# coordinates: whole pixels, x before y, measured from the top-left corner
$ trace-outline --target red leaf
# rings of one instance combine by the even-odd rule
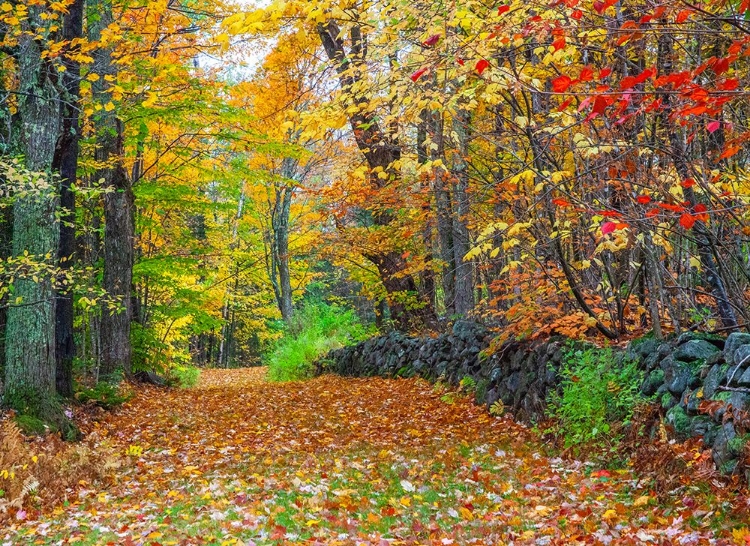
[[[571,17],[576,20],[580,20],[582,18],[583,14],[583,13],[581,10],[577,9],[571,13]]]
[[[427,38],[423,43],[424,46],[431,47],[437,44],[441,37],[441,35],[439,34],[434,34]]]
[[[562,75],[552,80],[552,87],[555,92],[559,93],[563,93],[568,89],[572,82],[571,78],[565,75]]]
[[[684,213],[680,216],[679,223],[683,228],[688,229],[692,228],[695,223],[696,219],[692,215],[688,213]]]
[[[595,99],[594,105],[592,109],[592,113],[603,114],[608,104],[607,100],[604,96],[600,95]]]
[[[719,159],[725,159],[731,157],[741,150],[739,146],[730,146],[725,149],[725,151],[720,155]]]
[[[566,40],[564,36],[559,36],[553,41],[552,46],[555,52],[556,51],[557,51],[565,48],[566,44]]]
[[[566,99],[558,108],[558,111],[562,111],[566,109],[571,103],[573,101],[573,97]]]
[[[679,24],[684,23],[690,16],[693,13],[692,10],[687,9],[679,12],[676,18],[676,22]]]
[[[498,7],[497,15],[499,16],[509,11],[510,10],[510,6],[506,5],[502,5]]]
[[[702,213],[707,211],[707,207],[705,204],[701,203],[695,205],[694,210],[697,213]]]
[[[689,188],[694,186],[695,184],[695,180],[691,178],[688,178],[681,182],[681,186],[684,188]]]
[[[552,203],[557,206],[564,207],[572,206],[571,205],[571,203],[564,199],[560,198],[556,198],[552,200]]]
[[[658,208],[653,208],[648,211],[647,211],[645,215],[647,218],[651,218],[657,216],[659,213],[660,212]]]
[[[606,67],[601,70],[600,71],[598,77],[601,81],[602,80],[611,74],[612,70],[610,67]]]
[[[480,59],[476,64],[475,68],[480,75],[490,66],[490,63],[485,59]]]
[[[636,199],[636,201],[640,204],[647,204],[651,202],[651,197],[646,195],[639,195]]]
[[[582,82],[587,82],[593,80],[593,70],[590,66],[585,66],[581,71],[580,75],[579,76],[579,80]]]
[[[706,127],[709,133],[713,133],[719,129],[721,125],[721,121],[713,121],[709,123],[708,123]]]
[[[601,231],[603,235],[605,235],[611,233],[616,230],[616,224],[613,222],[604,222],[601,226]]]
[[[606,8],[607,7],[605,3],[599,0],[596,0],[593,4],[594,9],[601,15]]]
[[[457,58],[457,62],[460,66],[464,66],[465,63],[463,59],[461,58]]]
[[[425,74],[428,70],[428,68],[427,67],[423,67],[413,73],[410,77],[413,82],[417,82],[421,76]]]
[[[611,477],[611,473],[609,471],[605,470],[598,470],[600,471],[595,471],[591,473],[591,477],[594,478],[600,478],[604,477],[608,478]]]
[[[717,90],[728,91],[733,90],[738,88],[739,84],[739,80],[735,78],[731,78],[724,81],[716,86]]]
[[[723,58],[717,60],[711,67],[715,74],[719,75],[727,71],[729,67],[729,63],[730,59],[728,58]]]

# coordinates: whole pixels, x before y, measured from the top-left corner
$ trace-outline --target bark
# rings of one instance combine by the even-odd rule
[[[104,180],[103,186],[107,189],[104,199],[105,232],[104,237],[104,287],[110,300],[103,305],[101,327],[102,362],[100,376],[107,377],[121,369],[126,375],[131,373],[132,350],[130,335],[132,315],[132,274],[134,255],[134,199],[131,183],[123,165],[123,145],[122,124],[113,113],[102,109],[94,121],[97,138],[95,158],[103,168],[95,174],[96,179]],[[93,87],[95,99],[105,104],[112,98],[106,76],[116,76],[117,71],[111,60],[111,51],[107,48],[99,48],[94,53],[94,70],[100,77]],[[101,0],[92,4],[98,15],[90,24],[91,40],[98,40],[102,30],[113,22],[112,7],[110,0]]]
[[[58,265],[62,276],[72,268],[75,251],[75,196],[72,189],[77,177],[80,132],[79,123],[80,64],[67,55],[63,56],[63,65],[66,69],[62,76],[63,93],[61,107],[62,130],[57,145],[52,167],[60,173],[60,230],[58,252]],[[72,287],[64,287],[57,294],[55,336],[56,334],[56,388],[59,395],[69,398],[73,396],[73,360],[75,356],[75,346],[73,332],[74,317]],[[63,22],[63,40],[73,40],[83,36],[83,22],[84,0],[75,0],[69,7]]]
[[[461,110],[455,114],[453,125],[454,131],[458,136],[458,147],[452,170],[455,178],[454,191],[455,215],[453,219],[453,242],[455,273],[455,313],[464,317],[474,309],[473,278],[473,267],[471,262],[465,261],[464,256],[470,251],[470,235],[467,222],[469,216],[468,173],[465,157],[468,157],[468,132],[469,117],[467,112]]]
[[[360,28],[356,24],[351,31],[351,47],[348,55],[345,50],[344,42],[337,24],[332,20],[316,27],[328,59],[335,64],[340,85],[353,106],[357,106],[357,110],[348,117],[356,143],[371,169],[381,168],[388,176],[385,180],[372,175],[369,182],[376,188],[382,188],[399,176],[392,166],[395,161],[401,158],[400,143],[384,133],[375,116],[369,111],[367,94],[353,90],[367,68],[363,62],[367,54],[365,41]],[[383,251],[362,254],[375,265],[387,294],[391,317],[396,328],[404,331],[422,325],[433,312],[431,308],[415,309],[407,305],[408,299],[418,293],[415,279],[410,275],[405,275],[406,264],[400,251]],[[376,226],[388,226],[392,220],[392,214],[386,210],[380,210],[373,215]]]
[[[289,224],[291,204],[295,187],[290,185],[285,185],[277,189],[276,200],[272,214],[272,224],[274,243],[272,258],[275,262],[278,273],[278,291],[277,302],[284,321],[289,322],[293,315],[293,305],[290,268],[289,241]],[[296,161],[290,158],[284,158],[282,168],[282,177],[286,180],[293,180]]]
[[[39,275],[37,280],[28,277],[15,279],[13,298],[21,298],[22,305],[12,306],[8,312],[5,376],[6,380],[5,403],[20,412],[30,414],[59,426],[67,423],[55,398],[55,302],[52,279],[45,275]],[[59,94],[50,76],[56,72],[42,59],[40,47],[30,32],[19,37],[18,53],[19,85],[19,110],[21,125],[21,137],[27,169],[37,172],[50,172],[56,143],[60,128]],[[56,256],[59,233],[59,226],[56,219],[57,201],[54,191],[48,189],[36,195],[19,197],[14,204],[13,254],[18,257],[26,252],[36,260],[47,261],[46,256]],[[38,8],[31,7],[29,20],[42,26]]]

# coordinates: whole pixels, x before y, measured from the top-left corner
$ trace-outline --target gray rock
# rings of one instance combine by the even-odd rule
[[[750,405],[750,394],[742,392],[731,392],[729,403],[736,409],[741,411],[745,411],[749,409]]]
[[[704,361],[711,356],[719,351],[718,347],[707,341],[699,339],[695,339],[678,346],[674,353],[674,359],[689,362],[700,360]]]
[[[736,365],[745,366],[750,365],[750,344],[744,344],[746,345],[741,345],[734,351],[732,361]]]
[[[701,382],[698,375],[699,368],[690,364],[677,361],[674,366],[665,370],[665,382],[669,391],[674,395],[679,396],[689,387],[695,387]]]
[[[721,428],[714,440],[712,450],[712,455],[714,462],[719,469],[726,472],[731,465],[732,460],[736,460],[731,453],[729,444],[736,436],[736,432],[732,423],[727,421]]]
[[[744,372],[740,377],[738,381],[738,385],[741,387],[750,387],[750,368],[749,368],[744,371]]]
[[[733,332],[726,339],[724,350],[725,357],[728,362],[732,362],[734,353],[739,346],[750,344],[750,333]]]
[[[704,398],[708,399],[712,397],[721,383],[726,377],[727,367],[715,363],[709,370],[704,380],[703,386],[704,390]]]
[[[699,405],[703,398],[699,397],[700,389],[698,389],[691,391],[687,391],[683,394],[682,398],[685,402],[685,409],[688,415],[694,416],[699,414],[698,409]]]
[[[691,418],[690,431],[690,436],[704,436],[704,442],[709,443],[705,441],[706,434],[712,433],[714,438],[720,428],[720,427],[713,422],[708,416],[699,416]]]
[[[660,386],[664,384],[665,372],[659,368],[650,372],[643,383],[640,390],[641,394],[645,396],[650,396],[656,393]]]

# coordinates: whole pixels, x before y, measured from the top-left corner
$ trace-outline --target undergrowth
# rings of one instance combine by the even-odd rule
[[[105,480],[112,476],[119,463],[114,451],[105,443],[99,443],[95,450],[84,444],[63,442],[57,434],[51,434],[35,439],[26,439],[12,418],[5,417],[0,424],[0,524],[12,518],[19,520],[33,517],[40,509],[53,507],[66,500],[68,495],[82,484],[90,484],[95,480]]]
[[[184,365],[177,364],[169,368],[166,373],[167,383],[171,386],[182,388],[192,388],[197,384],[200,377],[200,369],[194,366]]]
[[[302,379],[311,376],[313,362],[330,351],[363,340],[372,333],[362,325],[353,310],[348,310],[338,306],[321,303],[315,303],[301,308],[287,326],[283,336],[276,344],[273,350],[265,359],[269,369],[268,376],[271,381],[286,381]]]
[[[561,378],[561,390],[551,393],[548,406],[548,414],[556,424],[556,434],[563,438],[564,447],[578,453],[585,446],[599,452],[610,453],[616,449],[641,399],[638,391],[644,377],[635,362],[616,359],[611,348],[583,348],[571,346],[567,350],[559,371]]]

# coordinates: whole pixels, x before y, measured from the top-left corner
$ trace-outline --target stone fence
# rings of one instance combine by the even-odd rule
[[[493,334],[479,323],[458,320],[451,332],[434,337],[415,338],[394,332],[331,352],[316,363],[316,374],[334,373],[344,376],[422,377],[434,381],[439,378],[455,386],[469,377],[475,387],[477,402],[489,406],[499,400],[521,421],[530,422],[543,417],[549,393],[560,388],[559,368],[565,357],[569,340],[558,338],[535,342],[508,342],[487,357],[482,351],[489,347]],[[706,445],[711,447],[716,466],[728,474],[736,469],[750,434],[750,334],[734,333],[725,338],[693,333],[687,333],[669,341],[645,338],[634,341],[625,349],[614,351],[615,358],[636,361],[645,374],[641,394],[660,404],[666,411],[666,421],[680,438],[702,436]]]

